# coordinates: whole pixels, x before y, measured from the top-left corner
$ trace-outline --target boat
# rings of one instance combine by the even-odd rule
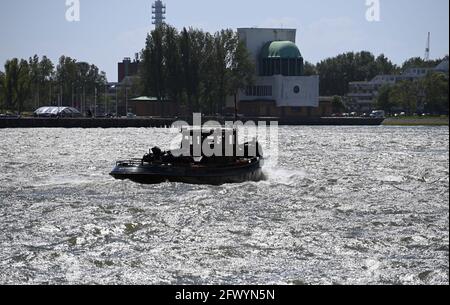
[[[182,131],[182,144],[180,150],[170,151],[163,151],[157,147],[152,148],[143,158],[118,161],[110,175],[117,179],[123,180],[127,179],[137,183],[146,184],[158,184],[166,182],[174,182],[190,184],[217,185],[232,183],[242,183],[248,181],[259,181],[265,179],[262,171],[263,157],[261,145],[255,139],[246,143],[238,144],[238,138],[237,129],[231,129],[222,128],[208,129],[202,128],[198,130],[191,128],[187,128]],[[229,144],[228,151],[226,145],[219,145],[221,153],[212,154],[200,153],[195,153],[196,148],[193,143],[204,143],[212,149],[220,144]]]

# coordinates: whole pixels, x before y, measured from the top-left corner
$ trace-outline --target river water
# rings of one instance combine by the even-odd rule
[[[449,284],[449,128],[361,127],[280,127],[280,148],[279,165],[266,167],[267,181],[221,186],[199,186],[180,184],[140,185],[127,181],[117,181],[108,176],[115,160],[125,157],[140,157],[153,145],[168,146],[172,136],[166,129],[0,129],[0,284],[442,284]]]

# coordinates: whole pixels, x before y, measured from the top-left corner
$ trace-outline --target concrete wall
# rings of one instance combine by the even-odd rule
[[[243,101],[239,103],[239,107],[238,112],[247,116],[258,117],[276,117],[281,119],[279,120],[290,119],[330,117],[332,114],[332,106],[331,102],[320,102],[319,107],[307,107],[309,106],[297,107],[286,106],[278,107],[275,101],[265,100],[255,100],[253,101]]]
[[[262,97],[246,96],[245,91],[241,91],[239,97],[241,101],[251,101],[257,99],[262,99],[275,100],[278,107],[319,107],[319,76],[290,76],[288,77],[280,75],[274,75],[276,76],[262,77],[257,77],[255,81],[255,86],[272,86],[272,96],[268,97]],[[299,93],[295,92],[295,87],[299,87]]]
[[[279,94],[276,98],[278,107],[319,107],[319,76],[312,76],[288,77],[284,77],[279,75],[275,76],[280,80],[277,82],[281,83],[281,88],[275,92]],[[299,87],[299,91],[297,94],[294,88]]]
[[[174,116],[179,115],[179,110],[176,103],[170,101],[166,101],[161,104],[161,102],[153,101],[129,101],[128,105],[131,112],[137,115],[143,117],[160,117],[161,115],[168,116]],[[163,106],[163,109],[160,108]]]
[[[0,129],[7,128],[129,128],[169,127],[176,119],[0,119]],[[247,117],[242,120],[245,122],[249,120],[254,121],[263,121],[268,124],[272,121],[278,121],[279,125],[343,125],[347,126],[360,125],[380,125],[385,119],[357,118],[321,118],[314,114],[319,112],[318,108],[297,109],[289,109],[274,107],[275,111],[280,112],[285,112],[285,117],[280,119],[263,117]],[[292,113],[303,113],[300,116],[289,115]],[[312,115],[303,115],[309,113],[311,111]],[[189,119],[185,120],[189,123]]]

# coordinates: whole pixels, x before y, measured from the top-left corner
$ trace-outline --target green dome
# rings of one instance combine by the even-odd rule
[[[290,41],[274,41],[266,44],[261,51],[261,58],[301,58],[302,56],[296,44]]]

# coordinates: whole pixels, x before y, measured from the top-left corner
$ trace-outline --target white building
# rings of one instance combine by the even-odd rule
[[[319,108],[319,76],[303,76],[304,60],[299,49],[296,45],[296,29],[239,28],[238,33],[239,37],[245,44],[251,55],[256,67],[256,74],[254,80],[254,86],[248,87],[239,94],[240,105],[253,102],[252,107],[266,107],[263,105],[270,105],[270,109],[262,110],[254,114],[265,115],[279,115],[281,116],[293,108],[297,108],[304,107]],[[291,108],[289,109],[284,109],[282,114],[280,108]],[[241,107],[240,111],[246,107]]]
[[[351,102],[352,110],[363,112],[367,112],[374,109],[380,88],[386,85],[394,85],[401,81],[412,81],[421,79],[427,76],[428,73],[433,72],[439,72],[448,74],[448,60],[444,60],[436,68],[409,68],[404,70],[401,74],[395,75],[378,75],[369,81],[349,82],[349,92],[347,96]]]

